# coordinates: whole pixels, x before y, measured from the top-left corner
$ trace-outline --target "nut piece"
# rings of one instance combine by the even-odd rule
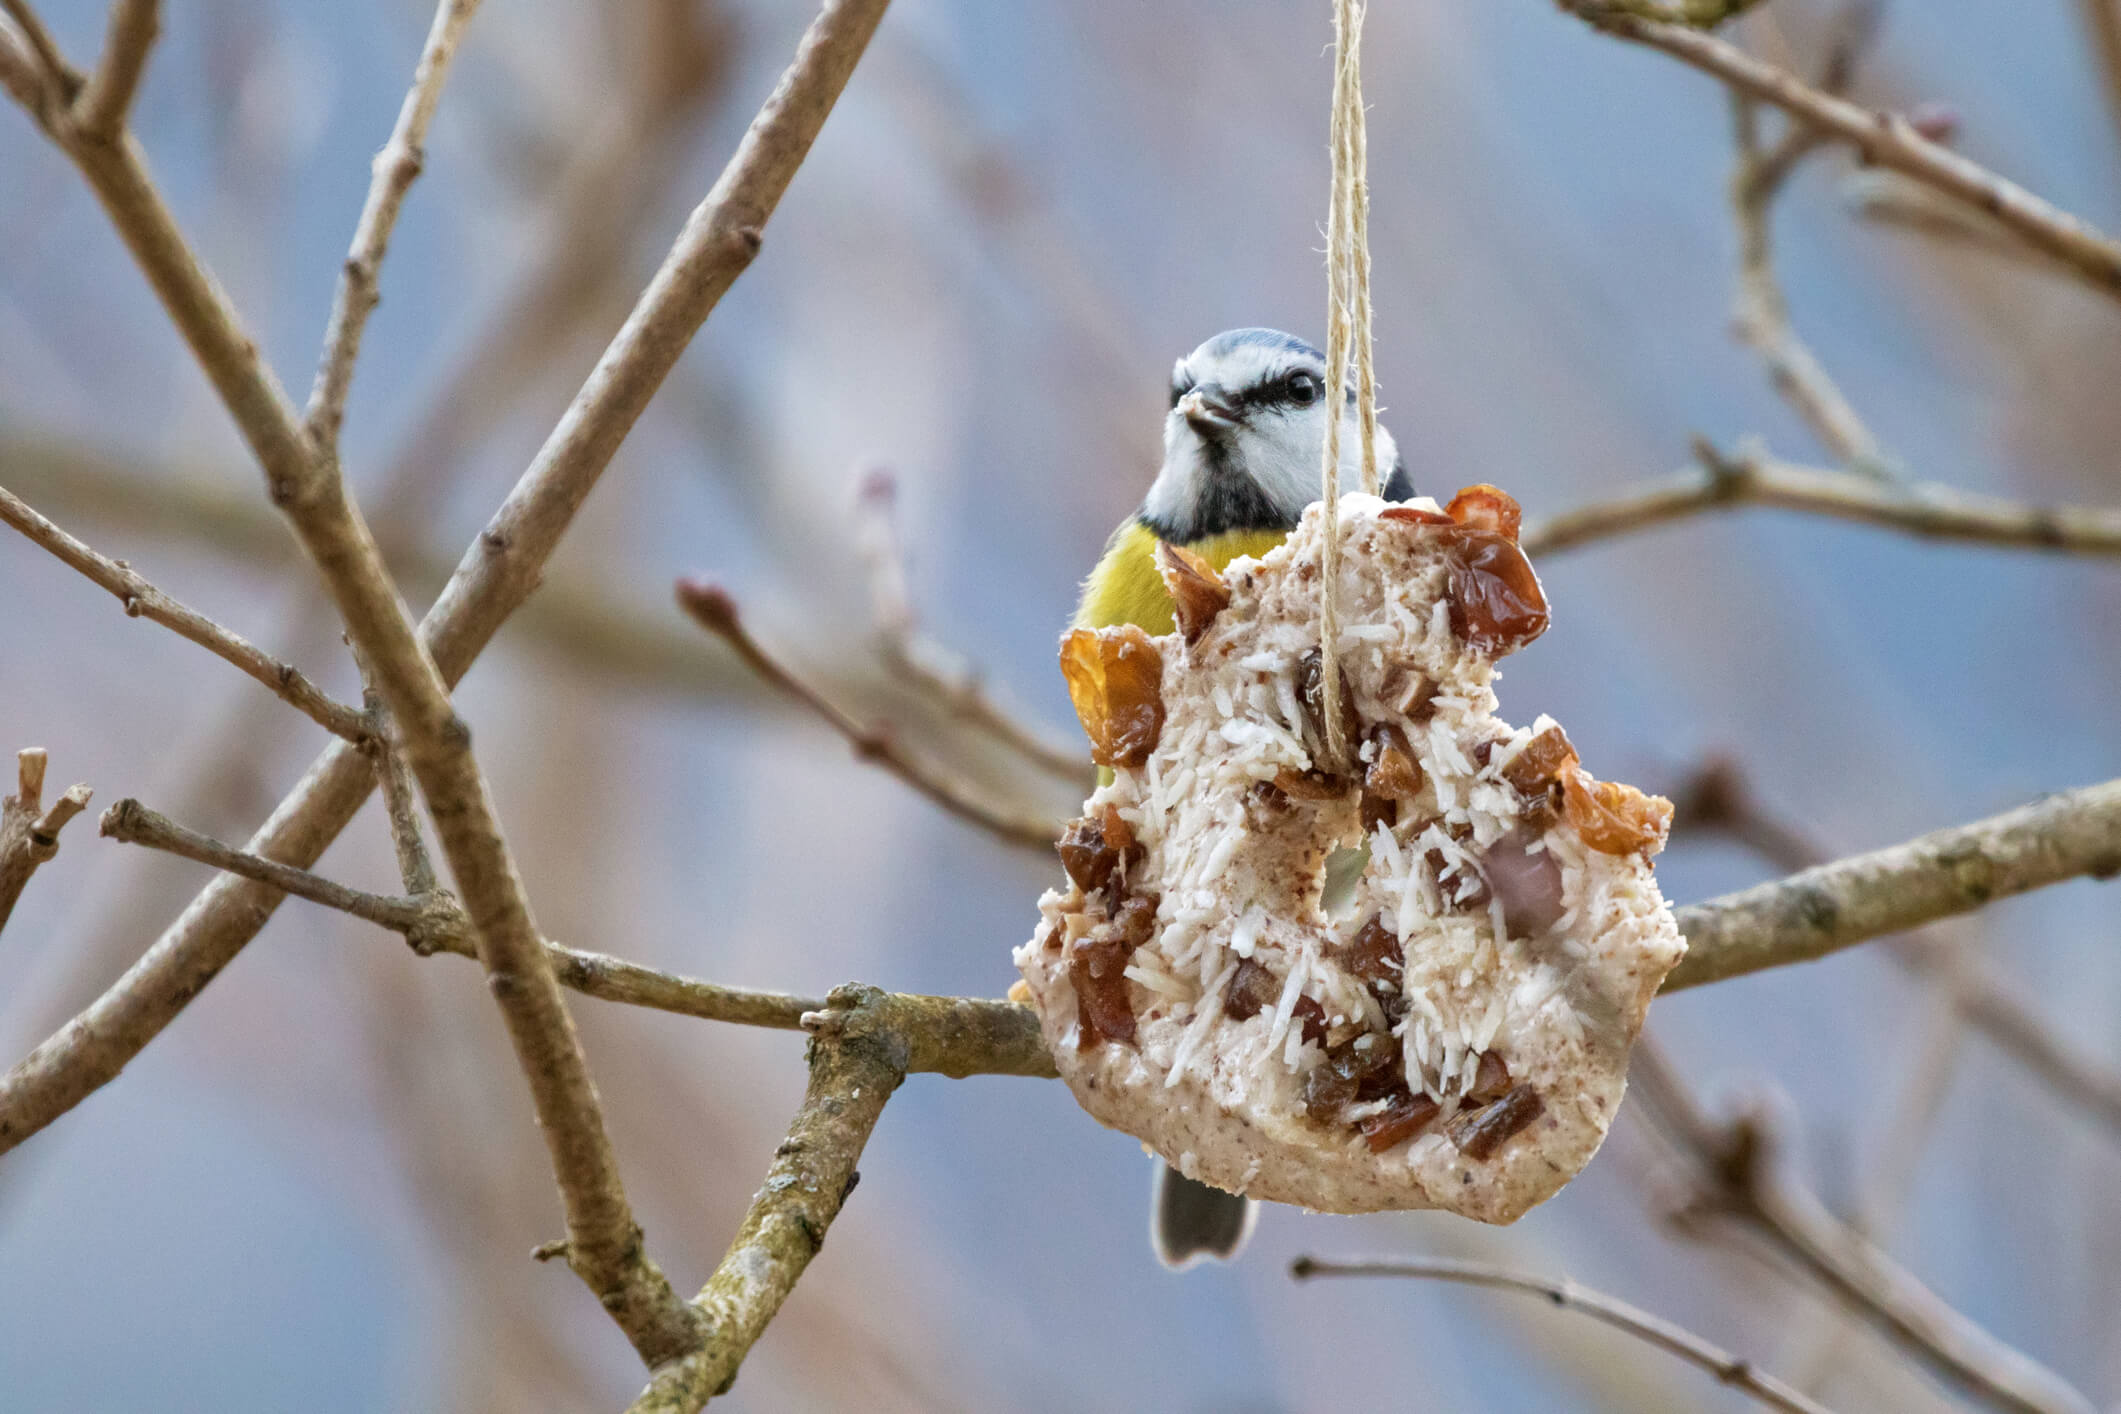
[[[1607,854],[1653,853],[1662,846],[1670,826],[1673,806],[1667,798],[1652,796],[1624,783],[1598,781],[1579,767],[1572,767],[1563,773],[1567,819],[1589,848]]]
[[[1499,1100],[1476,1111],[1463,1112],[1446,1126],[1446,1133],[1463,1154],[1475,1160],[1485,1160],[1493,1156],[1506,1141],[1532,1123],[1544,1110],[1544,1101],[1530,1085],[1518,1085]]]
[[[1202,556],[1159,539],[1155,552],[1156,562],[1165,586],[1173,601],[1175,622],[1187,645],[1193,644],[1231,600],[1231,592],[1213,567]]]
[[[1091,743],[1093,761],[1100,765],[1136,767],[1144,762],[1157,743],[1165,717],[1161,694],[1162,660],[1160,650],[1139,625],[1124,625],[1112,628],[1071,630],[1062,641],[1060,662],[1073,705]]]
[[[1518,538],[1522,518],[1520,506],[1511,496],[1491,484],[1481,483],[1461,489],[1448,505],[1447,514],[1452,521],[1501,536],[1514,544]]]

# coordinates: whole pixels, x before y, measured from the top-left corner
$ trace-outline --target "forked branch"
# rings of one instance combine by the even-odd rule
[[[34,871],[58,853],[60,832],[71,819],[85,809],[92,795],[85,783],[72,786],[47,808],[43,805],[42,794],[48,759],[43,748],[25,748],[18,753],[18,792],[0,801],[0,928],[4,928],[21,893]]]

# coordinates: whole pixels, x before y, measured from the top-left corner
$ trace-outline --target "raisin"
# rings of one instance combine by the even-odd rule
[[[1231,592],[1211,565],[1197,554],[1160,540],[1156,547],[1157,566],[1173,602],[1175,622],[1186,643],[1193,644],[1231,600]]]
[[[1468,528],[1460,530],[1455,554],[1451,560],[1448,584],[1449,613],[1453,634],[1476,650],[1497,658],[1516,651],[1539,637],[1548,628],[1548,609],[1539,581],[1528,560],[1514,542],[1491,532]]]
[[[1107,804],[1101,812],[1101,823],[1106,841],[1111,848],[1120,853],[1124,862],[1130,862],[1128,856],[1138,858],[1145,853],[1137,843],[1132,829],[1115,805]]]
[[[1341,949],[1338,960],[1347,971],[1369,983],[1374,991],[1382,983],[1396,993],[1403,966],[1402,944],[1393,930],[1384,926],[1379,915],[1373,915],[1350,942]]]
[[[1495,1102],[1478,1110],[1462,1112],[1446,1127],[1450,1139],[1468,1158],[1485,1160],[1493,1156],[1503,1143],[1534,1121],[1544,1111],[1544,1102],[1530,1085],[1519,1085]]]
[[[1321,1123],[1329,1123],[1337,1120],[1343,1110],[1354,1100],[1358,1086],[1354,1078],[1340,1072],[1329,1061],[1315,1067],[1304,1076],[1303,1099],[1306,1111],[1310,1118]]]
[[[1120,863],[1120,853],[1110,846],[1104,825],[1088,819],[1079,819],[1070,823],[1056,846],[1060,859],[1069,878],[1086,894],[1105,887]]]
[[[1507,1066],[1498,1053],[1488,1051],[1481,1053],[1473,1085],[1467,1092],[1466,1099],[1474,1104],[1484,1104],[1503,1097],[1511,1088],[1512,1082]]]
[[[1402,1052],[1387,1033],[1373,1032],[1328,1050],[1324,1060],[1306,1074],[1304,1094],[1307,1113],[1315,1120],[1332,1121],[1350,1103],[1378,1099],[1406,1089],[1401,1072]]]
[[[1530,846],[1538,841],[1540,831],[1522,825],[1493,845],[1484,859],[1485,873],[1494,894],[1500,900],[1507,934],[1514,938],[1536,938],[1550,931],[1564,913],[1562,876],[1559,864],[1550,850],[1533,851]]]
[[[1225,1015],[1237,1020],[1248,1020],[1278,1000],[1281,984],[1270,971],[1256,961],[1248,958],[1241,961],[1224,994],[1223,1009]]]
[[[1544,795],[1558,779],[1563,770],[1577,762],[1577,754],[1562,729],[1556,724],[1533,736],[1502,770],[1503,778],[1524,797],[1535,798]]]
[[[1361,1121],[1359,1128],[1371,1153],[1382,1153],[1412,1137],[1426,1127],[1438,1114],[1440,1107],[1431,1097],[1408,1093],[1393,1101],[1387,1109]]]
[[[1501,536],[1514,544],[1518,538],[1522,518],[1520,506],[1513,498],[1493,485],[1483,483],[1466,487],[1459,491],[1446,508],[1449,519],[1472,528]]]
[[[1300,656],[1298,666],[1298,687],[1305,723],[1305,738],[1316,759],[1325,745],[1322,658],[1321,651],[1314,646]],[[1351,744],[1359,740],[1360,722],[1353,705],[1352,690],[1345,672],[1335,663],[1340,676],[1339,702],[1342,740]]]
[[[1076,941],[1070,961],[1070,977],[1078,998],[1079,1049],[1086,1050],[1109,1039],[1134,1044],[1137,1029],[1128,981],[1123,973],[1134,951],[1153,935],[1156,900],[1144,895],[1126,901],[1115,916],[1104,921]]]
[[[1140,766],[1157,744],[1165,717],[1161,694],[1162,653],[1142,628],[1134,624],[1100,630],[1076,629],[1064,637],[1059,658],[1073,705],[1091,743],[1093,761],[1102,766]]]
[[[1363,831],[1367,836],[1381,824],[1389,827],[1396,826],[1400,803],[1395,799],[1377,795],[1365,788],[1360,797],[1360,820]]]
[[[1591,850],[1614,855],[1653,851],[1662,844],[1670,824],[1673,806],[1669,800],[1620,783],[1598,781],[1574,766],[1563,773],[1567,818]]]

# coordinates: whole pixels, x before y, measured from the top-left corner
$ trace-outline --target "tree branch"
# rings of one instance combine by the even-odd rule
[[[1702,1191],[1681,1217],[1725,1217],[1740,1221],[1947,1381],[1998,1408],[2035,1414],[2090,1414],[2091,1404],[2060,1377],[1979,1327],[1829,1213],[1817,1199],[1783,1172],[1779,1138],[1761,1110],[1720,1125],[1705,1114],[1657,1047],[1646,1037],[1638,1041],[1630,1063],[1629,1084],[1660,1129],[1687,1155]]]
[[[1688,953],[1663,984],[1666,993],[1815,958],[1870,939],[1911,929],[2025,891],[2079,877],[2106,879],[2121,871],[2121,780],[2059,793],[1984,820],[1937,831],[1901,844],[1804,870],[1794,876],[1677,910],[1678,926],[1688,942]]]
[[[1094,778],[1095,767],[1085,752],[1056,744],[997,702],[973,667],[919,634],[919,620],[906,585],[904,561],[896,520],[897,483],[889,469],[877,467],[864,474],[858,494],[860,547],[867,562],[881,653],[888,665],[931,695],[947,712],[1010,747],[1030,763],[1079,788]]]
[[[807,1094],[727,1254],[696,1299],[709,1333],[701,1348],[658,1370],[628,1414],[692,1414],[732,1385],[741,1364],[819,1250],[829,1228],[859,1180],[856,1164],[886,1102],[908,1072],[908,1043],[872,1008],[881,997],[872,989],[845,986],[833,992],[828,1010],[815,1016]]]
[[[1321,1277],[1382,1277],[1438,1280],[1521,1292],[1544,1297],[1557,1307],[1573,1309],[1679,1357],[1766,1406],[1793,1414],[1831,1414],[1825,1407],[1741,1357],[1734,1356],[1683,1327],[1615,1298],[1566,1279],[1553,1280],[1517,1273],[1487,1264],[1443,1259],[1332,1261],[1302,1255],[1291,1264],[1291,1276],[1299,1280]]]
[[[48,758],[43,748],[26,748],[18,752],[18,792],[0,801],[0,930],[4,928],[21,893],[34,871],[58,853],[60,832],[71,819],[86,808],[92,793],[85,783],[72,786],[47,809],[41,803]]]
[[[2102,556],[2121,554],[2121,509],[2027,506],[1930,483],[1882,485],[1874,480],[1744,453],[1731,458],[1704,443],[1696,446],[1700,464],[1604,500],[1527,524],[1521,542],[1528,554],[1552,553],[1644,529],[1706,511],[1755,506],[1807,512],[1886,528],[1923,538]]]
[[[109,141],[124,126],[151,48],[159,32],[159,0],[117,0],[112,9],[104,51],[98,65],[74,103],[73,120],[85,137],[93,141]]]
[[[1048,817],[984,799],[965,782],[913,756],[900,746],[887,726],[862,724],[827,699],[770,655],[744,628],[736,601],[722,587],[702,581],[680,580],[676,589],[678,602],[701,626],[725,642],[764,679],[811,711],[849,741],[859,759],[879,765],[949,812],[1009,842],[1043,850],[1052,847],[1060,832],[1059,824]]]
[[[364,740],[370,727],[363,713],[328,696],[294,666],[270,656],[239,635],[158,590],[124,562],[106,558],[0,486],[0,524],[4,522],[118,599],[128,615],[158,623],[238,668],[330,732],[350,741]]]
[[[1607,0],[1556,0],[1559,6],[1608,34],[1658,49],[1720,80],[1737,91],[1783,109],[1795,119],[1853,145],[1867,161],[1903,173],[1991,215],[2031,245],[2080,269],[2110,296],[2121,296],[2121,244],[2077,217],[1923,135],[1901,114],[1872,111],[1824,92],[1714,36],[1683,24],[1640,17],[1640,8]]]
[[[714,305],[756,252],[759,230],[785,190],[881,17],[886,0],[831,0],[807,34],[789,70],[571,406],[514,490],[472,546],[422,626],[422,637],[447,681],[459,679],[501,624],[536,586],[545,561],[639,414]],[[224,876],[199,895],[132,968],[82,1012],[0,1078],[0,1154],[44,1127],[118,1074],[261,929],[282,896],[268,887]],[[358,810],[374,780],[367,760],[350,744],[338,743],[319,758],[251,840],[252,852],[299,865],[313,863]]]
[[[462,34],[479,5],[479,0],[440,0],[392,133],[373,163],[372,179],[342,271],[304,421],[308,435],[320,448],[335,449],[365,325],[380,299],[378,284],[380,267],[406,194],[424,166],[426,135]]]
[[[105,837],[175,854],[367,921],[404,936],[417,953],[478,957],[473,933],[461,904],[445,890],[431,889],[394,897],[370,893],[240,850],[181,825],[131,798],[106,811],[100,829]],[[976,1075],[1056,1076],[1033,1012],[1007,1001],[879,992],[870,1004],[908,1043],[908,1071],[961,1078]],[[800,1029],[806,1016],[828,1008],[827,1001],[776,992],[734,988],[652,969],[607,954],[578,950],[545,939],[543,947],[559,982],[590,997],[714,1021],[779,1029]]]

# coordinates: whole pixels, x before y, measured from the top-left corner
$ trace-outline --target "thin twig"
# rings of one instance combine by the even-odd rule
[[[661,1369],[629,1408],[629,1414],[692,1414],[731,1385],[744,1359],[804,1273],[859,1179],[856,1165],[886,1103],[908,1071],[907,1042],[877,1012],[875,990],[849,987],[834,991],[829,1010],[819,1015],[810,1053],[807,1093],[731,1246],[696,1300],[709,1333],[701,1348]]]
[[[1050,849],[1061,830],[1050,818],[981,798],[967,783],[917,759],[901,747],[887,726],[863,724],[827,699],[773,657],[747,632],[734,599],[720,585],[685,579],[677,584],[677,602],[704,628],[724,641],[759,675],[797,701],[847,739],[860,759],[879,765],[946,810],[1014,844]]]
[[[1678,927],[1689,943],[1687,956],[1665,980],[1666,993],[1823,956],[1843,948],[1984,906],[2001,898],[2075,878],[2108,879],[2121,870],[2121,780],[2057,793],[1987,819],[1934,832],[1907,842],[1804,870],[1793,876],[1677,910]]]
[[[1928,483],[1882,485],[1867,478],[1750,455],[1727,456],[1703,445],[1699,450],[1705,462],[1583,507],[1527,524],[1521,542],[1528,554],[1551,553],[1638,531],[1701,512],[1755,506],[1807,512],[1873,525],[1924,538],[2100,556],[2121,554],[2121,509],[2028,506]]]
[[[105,812],[100,829],[107,838],[175,854],[367,921],[401,935],[422,955],[444,953],[475,959],[478,953],[469,920],[455,897],[440,889],[394,897],[367,892],[243,851],[184,826],[134,800],[126,798]],[[880,992],[877,1005],[885,1007],[893,1027],[908,1039],[907,1071],[951,1076],[1010,1075],[1051,1078],[1057,1074],[1041,1037],[1036,1016],[1028,1008],[1007,1001]],[[579,950],[546,939],[542,944],[561,983],[590,997],[713,1021],[778,1029],[802,1029],[805,1017],[829,1007],[825,1000],[771,991],[735,988],[658,970],[602,953]]]
[[[1660,50],[1855,147],[1865,160],[1903,173],[1990,214],[2033,246],[2079,267],[2110,295],[2121,296],[2121,244],[2081,219],[1923,135],[1901,114],[1871,110],[1824,92],[1714,36],[1685,25],[1644,18],[1612,0],[1556,0],[1560,7],[1609,34]]]
[[[232,664],[330,732],[350,741],[364,740],[370,727],[365,714],[329,696],[292,665],[272,657],[239,635],[158,590],[124,562],[106,558],[0,486],[0,523],[7,524],[118,599],[128,615],[156,622]]]
[[[116,0],[111,12],[104,50],[97,66],[74,103],[73,119],[85,137],[97,141],[108,141],[124,126],[150,51],[159,31],[159,0]]]
[[[92,793],[86,784],[74,784],[46,809],[41,802],[48,755],[42,748],[26,748],[18,752],[18,791],[0,802],[0,930],[4,928],[25,885],[37,868],[57,855],[60,832],[69,821],[86,808]]]
[[[1839,195],[1849,213],[1860,219],[1940,240],[2001,259],[2048,276],[2057,276],[2104,289],[2083,268],[2031,247],[1996,219],[1899,173],[1872,168],[1860,168],[1847,174],[1839,184]]]
[[[447,681],[459,679],[509,614],[531,594],[555,545],[638,416],[714,306],[756,253],[761,231],[837,99],[885,8],[885,0],[835,0],[809,30],[787,75],[760,112],[721,178],[692,218],[545,446],[468,553],[422,626],[422,637]],[[264,927],[281,895],[253,882],[223,876],[201,894],[125,975],[0,1079],[0,1153],[6,1152],[112,1080]],[[357,812],[374,780],[368,762],[351,744],[337,743],[318,759],[250,842],[253,853],[301,865],[312,864]]]
[[[1438,1280],[1521,1292],[1544,1297],[1557,1307],[1576,1310],[1696,1365],[1726,1385],[1739,1390],[1763,1404],[1790,1414],[1831,1414],[1825,1407],[1741,1357],[1734,1356],[1681,1326],[1613,1297],[1566,1279],[1545,1279],[1482,1263],[1437,1258],[1337,1261],[1301,1256],[1291,1264],[1291,1276],[1299,1280],[1320,1277],[1378,1277]]]
[[[1843,467],[1871,478],[1891,479],[1887,461],[1876,439],[1807,344],[1796,334],[1775,268],[1772,229],[1772,207],[1796,167],[1824,141],[1817,130],[1792,123],[1771,149],[1762,144],[1757,100],[1735,90],[1730,93],[1736,158],[1729,189],[1739,240],[1739,278],[1733,318],[1735,333],[1761,356],[1773,384]],[[1852,78],[1863,49],[1876,29],[1874,8],[1861,5],[1845,10],[1824,66],[1822,92],[1839,93]]]
[[[2121,4],[2114,0],[2078,0],[2078,7],[2096,57],[2101,87],[2112,117],[2117,127],[2121,127]]]
[[[55,96],[61,103],[70,103],[83,81],[82,77],[63,56],[51,34],[27,0],[0,0],[0,11],[4,11],[21,32],[47,84],[55,90]]]
[[[322,448],[335,448],[366,322],[380,300],[378,283],[380,267],[406,194],[424,167],[426,134],[439,102],[442,87],[464,31],[479,6],[479,0],[440,0],[391,135],[373,162],[371,182],[341,274],[305,419],[307,434]]]
[[[533,1099],[566,1213],[571,1265],[651,1366],[692,1344],[694,1319],[642,1246],[581,1046],[542,947],[524,891],[463,723],[454,712],[445,682],[419,638],[330,448],[312,443],[285,392],[227,297],[198,260],[146,173],[138,145],[120,131],[115,140],[69,124],[58,139],[95,191],[260,464],[271,496],[310,557],[398,725],[408,763],[419,780],[477,935],[482,963]]]
[[[867,564],[881,654],[889,666],[930,693],[951,715],[991,735],[1037,767],[1079,786],[1093,777],[1095,768],[1085,753],[1053,742],[996,700],[972,665],[924,637],[906,585],[905,564],[896,518],[897,482],[889,470],[878,466],[863,475],[858,494],[859,544]]]

